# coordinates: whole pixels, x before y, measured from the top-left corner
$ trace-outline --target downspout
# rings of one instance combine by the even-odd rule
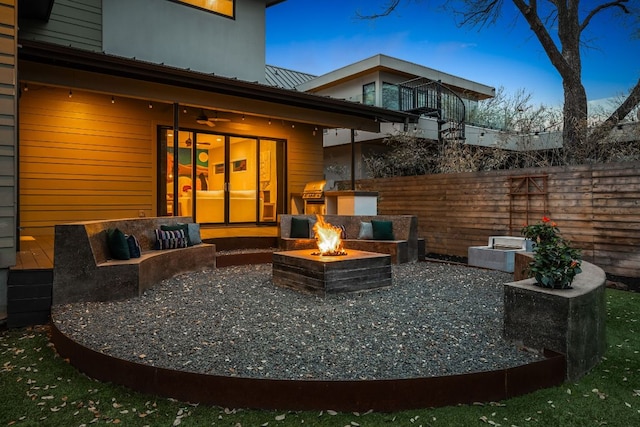
[[[351,190],[355,190],[355,131],[352,127],[351,132]]]

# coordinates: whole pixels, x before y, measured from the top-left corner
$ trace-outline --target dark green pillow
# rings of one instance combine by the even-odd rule
[[[392,221],[372,220],[371,223],[372,223],[373,239],[376,240],[395,240],[392,227]]]
[[[187,243],[187,246],[192,246],[193,244],[190,239],[188,225],[187,223],[178,223],[180,224],[170,225],[161,225],[160,228],[163,231],[176,231],[183,230]]]
[[[113,229],[110,228],[106,230],[107,235],[107,243],[111,257],[118,260],[130,260],[130,255],[129,246],[125,234],[117,228]]]
[[[303,218],[291,217],[291,229],[290,238],[309,238],[309,221],[307,218]]]

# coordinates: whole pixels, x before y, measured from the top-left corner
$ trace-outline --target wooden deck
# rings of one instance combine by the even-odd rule
[[[10,270],[40,270],[53,269],[54,251],[54,236],[22,236],[20,240],[20,249],[16,255],[16,265]],[[201,235],[203,239],[227,238],[240,237],[276,237],[278,234],[277,227],[262,227],[249,226],[245,227],[201,227]]]
[[[54,256],[54,236],[22,236],[20,239],[20,249],[16,254],[16,265],[10,269],[23,270],[52,269]]]

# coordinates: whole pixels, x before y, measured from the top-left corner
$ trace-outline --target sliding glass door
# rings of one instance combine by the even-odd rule
[[[278,213],[283,213],[285,208],[285,141],[279,140],[263,139],[245,136],[236,136],[205,132],[182,130],[178,131],[177,148],[172,129],[160,129],[160,146],[164,148],[160,161],[161,182],[166,182],[166,187],[160,187],[161,197],[161,207],[166,209],[162,214],[195,217],[196,222],[210,224],[270,223],[276,221]]]

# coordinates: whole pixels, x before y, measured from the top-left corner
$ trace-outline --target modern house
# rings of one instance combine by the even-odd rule
[[[54,224],[87,220],[146,216],[191,215],[199,222],[218,226],[276,224],[277,214],[288,212],[291,193],[301,192],[306,182],[323,178],[323,130],[340,128],[379,133],[381,123],[409,123],[417,118],[415,114],[324,96],[320,93],[296,91],[268,84],[265,72],[265,10],[283,0],[107,0],[0,0],[1,115],[0,122],[0,306],[6,306],[8,268],[14,266],[21,241],[53,235]]]
[[[324,134],[325,157],[325,169],[328,179],[345,179],[344,175],[336,175],[336,170],[351,171],[352,142],[355,161],[355,178],[362,178],[368,176],[362,158],[388,148],[381,142],[386,136],[408,131],[420,137],[437,141],[448,138],[469,140],[469,143],[475,143],[476,128],[467,125],[469,113],[480,101],[495,96],[495,88],[417,64],[384,55],[379,54],[317,77],[299,76],[304,82],[294,86],[297,90],[320,95],[419,115],[419,121],[407,127],[404,122],[382,122],[380,132],[357,131],[352,134],[352,129],[339,128],[328,130]]]

